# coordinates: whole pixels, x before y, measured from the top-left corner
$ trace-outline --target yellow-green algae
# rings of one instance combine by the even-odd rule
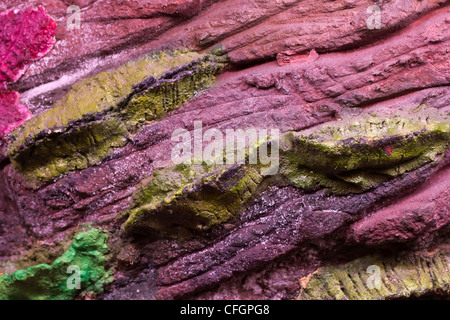
[[[126,213],[127,219],[123,226],[125,231],[135,233],[144,232],[149,229],[157,230],[167,235],[174,236],[188,234],[189,230],[204,230],[224,222],[233,217],[245,201],[250,198],[263,178],[255,167],[234,165],[232,166],[196,165],[190,166],[181,164],[174,167],[166,168],[155,172],[149,180],[143,182],[143,186],[134,194],[135,201],[132,209]]]
[[[122,227],[125,232],[132,233],[146,233],[149,229],[170,236],[180,236],[189,235],[192,230],[206,230],[213,226],[220,224],[236,216],[244,203],[252,197],[263,180],[263,177],[260,172],[261,164],[249,165],[250,154],[256,152],[259,145],[269,137],[261,137],[247,148],[244,153],[244,165],[235,164],[229,165],[216,163],[226,163],[226,148],[219,156],[223,159],[210,159],[199,164],[192,158],[192,164],[180,164],[156,169],[151,176],[141,182],[141,187],[134,193],[134,201],[131,209],[123,214],[120,218],[127,218]]]
[[[248,153],[245,165],[179,165],[155,170],[152,176],[145,180],[135,194],[132,209],[125,213],[127,219],[122,227],[127,232],[143,232],[150,229],[165,233],[185,234],[186,229],[195,230],[203,230],[226,221],[238,214],[246,201],[267,184],[290,185],[304,189],[324,188],[336,194],[361,193],[375,187],[381,183],[430,162],[437,163],[450,144],[450,126],[445,115],[432,116],[433,112],[428,109],[426,114],[417,113],[415,117],[403,118],[399,116],[383,117],[361,117],[341,122],[336,126],[325,125],[310,132],[288,132],[281,137],[280,164],[279,172],[274,176],[263,177],[260,173],[260,164],[254,165],[248,163]]]
[[[133,86],[150,77],[160,78],[167,70],[182,66],[202,57],[201,55],[195,52],[187,51],[174,51],[172,52],[155,52],[136,61],[127,63],[115,70],[100,73],[90,78],[84,79],[74,84],[68,93],[50,109],[31,119],[23,126],[16,130],[13,134],[14,144],[12,148],[17,147],[25,143],[25,139],[29,137],[34,137],[43,131],[53,132],[59,130],[56,128],[64,128],[68,126],[70,122],[79,120],[91,114],[95,114],[116,107],[122,99],[133,92]]]
[[[336,194],[343,194],[363,192],[393,177],[415,169],[427,163],[437,160],[450,147],[450,124],[446,115],[415,114],[408,118],[403,118],[399,116],[392,116],[388,118],[378,117],[361,117],[348,121],[339,122],[333,125],[325,125],[311,132],[289,133],[283,137],[280,164],[280,174],[296,187],[307,189],[313,187],[321,187],[326,188]]]
[[[44,264],[40,264],[29,268],[25,270],[18,270],[13,273],[0,276],[0,300],[23,300],[27,299],[34,300],[60,300],[73,299],[81,294],[89,292],[98,293],[103,292],[103,285],[112,281],[112,275],[110,270],[107,270],[106,263],[109,250],[107,243],[107,235],[102,229],[92,229],[87,231],[77,234],[68,250],[60,257],[55,260],[52,265]],[[68,268],[71,266],[77,266],[80,271],[80,290],[67,285],[69,278],[72,274]]]
[[[90,166],[100,163],[102,159],[108,156],[113,148],[124,146],[127,142],[128,132],[123,122],[112,117],[104,120],[90,122],[80,127],[75,127],[63,134],[59,135],[47,136],[40,140],[37,146],[25,149],[11,157],[12,162],[15,168],[21,172],[25,178],[31,183],[36,183],[48,180],[71,171],[84,169]]]
[[[448,248],[443,248],[432,253],[424,251],[387,258],[379,255],[367,256],[339,266],[328,266],[320,269],[309,277],[304,277],[308,281],[297,299],[304,300],[373,300],[416,297],[432,293],[439,294],[449,294],[450,287],[449,254]],[[380,281],[376,282],[377,270],[379,270]]]
[[[169,52],[156,52],[137,61],[129,63],[113,71],[105,72],[76,83],[64,98],[57,102],[53,108],[33,118],[21,127],[15,130],[10,136],[12,142],[9,151],[9,156],[14,167],[23,174],[26,179],[32,186],[47,181],[74,170],[84,169],[101,161],[109,155],[114,148],[123,146],[127,142],[130,135],[135,133],[141,125],[159,119],[168,112],[177,108],[193,97],[201,90],[213,84],[216,74],[225,67],[226,57],[220,57],[211,53],[201,54],[185,50],[178,50]],[[141,87],[135,86],[147,82]]]
[[[196,71],[191,73],[185,72],[179,72],[179,78],[175,81],[169,81],[160,83],[152,89],[146,90],[144,94],[138,94],[133,96],[124,108],[120,111],[121,117],[130,131],[134,131],[139,124],[159,119],[168,112],[177,108],[186,102],[194,96],[201,90],[209,87],[214,83],[215,79],[214,75],[218,73],[224,66],[224,58],[219,58],[211,54],[207,54],[196,60],[192,67]]]

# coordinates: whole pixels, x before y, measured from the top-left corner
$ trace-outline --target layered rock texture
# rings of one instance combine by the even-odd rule
[[[450,0],[402,1],[332,0],[240,1],[236,0],[118,1],[94,0],[26,1],[7,0],[0,4],[1,18],[40,5],[57,24],[53,50],[26,63],[8,85],[9,95],[0,99],[1,123],[11,124],[0,141],[0,299],[389,299],[420,298],[447,299],[450,295],[449,249],[450,139]],[[186,137],[183,151],[192,150],[193,162],[174,162],[174,152],[180,145],[179,137]],[[247,149],[223,144],[232,130],[238,138],[247,136]],[[208,142],[215,141],[214,161],[208,161],[211,148]],[[45,38],[41,45],[47,49],[52,45]],[[33,114],[28,120],[20,106]],[[259,133],[256,140],[251,139],[252,130]]]

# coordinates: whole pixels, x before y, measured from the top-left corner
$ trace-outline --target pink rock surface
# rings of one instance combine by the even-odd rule
[[[21,125],[26,121],[31,118],[32,114],[25,106],[19,104],[19,93],[12,91],[0,91],[0,137],[4,136],[13,130],[17,127]]]

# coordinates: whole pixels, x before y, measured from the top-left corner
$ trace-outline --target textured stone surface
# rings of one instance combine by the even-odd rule
[[[300,280],[303,285],[299,299],[326,299],[349,300],[388,299],[418,297],[433,293],[440,294],[445,297],[450,290],[449,281],[449,250],[448,245],[430,252],[419,252],[413,255],[402,254],[395,258],[385,258],[374,256],[369,256],[358,259],[342,266],[332,267],[327,267],[318,270],[314,273]],[[378,280],[374,280],[377,275],[381,276]]]
[[[9,88],[21,93],[20,103],[33,112],[33,120],[13,133],[9,142],[3,142],[0,166],[0,273],[9,273],[41,263],[49,265],[68,248],[69,236],[87,222],[108,232],[108,265],[112,266],[113,280],[96,299],[252,298],[263,299],[320,298],[327,284],[337,295],[328,298],[397,298],[437,294],[448,297],[448,250],[442,248],[449,236],[449,119],[450,113],[449,0],[377,1],[381,11],[381,29],[367,28],[369,1],[247,1],[229,0],[131,1],[29,1],[7,0],[0,5],[0,10],[24,9],[39,2],[58,23],[54,50],[28,68],[20,80]],[[279,173],[261,178],[258,165],[175,167],[170,161],[173,131],[182,128],[193,134],[195,121],[202,121],[203,129],[279,129],[282,136]],[[355,291],[344,284],[344,291],[324,282],[328,274],[339,274],[336,281],[366,270],[344,271],[342,264],[358,265],[375,257],[386,268],[408,265],[405,275],[386,273],[385,281],[407,281],[415,270],[424,274],[434,271],[435,253],[423,253],[439,246],[439,272],[431,277],[432,286],[388,288],[388,292],[368,296],[363,280]],[[67,7],[74,3],[82,9],[80,29],[67,29]],[[184,98],[175,99],[174,93],[158,89],[169,83],[185,92]],[[133,61],[158,55],[179,57],[172,59],[154,59],[133,69]]]
[[[111,72],[103,73],[75,84],[71,91],[52,109],[38,115],[8,136],[12,142],[8,152],[14,167],[24,175],[28,182],[35,185],[46,182],[72,171],[86,168],[95,165],[112,153],[112,149],[124,146],[130,137],[135,132],[145,123],[161,118],[167,113],[177,108],[214,82],[214,76],[225,64],[219,58],[212,54],[201,56],[195,53],[179,51],[181,52],[156,53],[125,65]]]

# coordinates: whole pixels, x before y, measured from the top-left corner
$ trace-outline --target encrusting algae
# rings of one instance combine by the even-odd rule
[[[13,273],[0,276],[0,300],[60,300],[73,299],[81,294],[89,292],[98,293],[103,292],[103,286],[112,281],[112,272],[106,268],[107,256],[109,249],[107,243],[107,234],[101,229],[93,229],[77,234],[68,250],[51,264],[41,264],[30,267],[25,270],[18,270]],[[79,271],[79,280],[75,273]],[[75,282],[79,281],[79,286]]]
[[[220,52],[201,54],[185,50],[177,50],[169,52],[155,52],[137,61],[128,63],[115,70],[101,73],[91,78],[85,79],[75,84],[65,97],[56,103],[54,107],[33,118],[10,135],[11,144],[9,150],[9,156],[14,168],[21,172],[27,181],[34,186],[46,182],[75,170],[80,170],[98,164],[110,154],[114,148],[125,146],[130,138],[143,124],[160,119],[168,112],[177,108],[214,83],[215,77],[226,65],[226,57],[219,56]]]

